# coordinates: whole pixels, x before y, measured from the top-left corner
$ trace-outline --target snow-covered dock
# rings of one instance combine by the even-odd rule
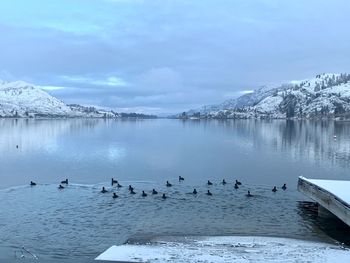
[[[309,197],[313,200],[336,216],[349,226],[350,226],[350,181],[330,180],[310,179],[300,176],[298,182],[298,190]]]

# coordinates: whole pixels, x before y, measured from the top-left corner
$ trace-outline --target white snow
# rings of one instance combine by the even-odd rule
[[[326,116],[331,117],[335,114],[339,115],[344,111],[348,113],[350,110],[350,85],[349,74],[336,74],[329,73],[325,74],[320,74],[313,78],[296,81],[294,81],[274,87],[262,88],[256,90],[252,93],[243,95],[241,97],[229,100],[217,105],[206,106],[196,110],[192,110],[188,112],[189,116],[194,113],[199,111],[201,115],[216,118],[228,117],[251,118],[269,116],[273,118],[285,118],[287,113],[287,109],[294,109],[294,114],[288,116],[294,117],[303,117]],[[237,108],[242,109],[237,112]]]
[[[158,241],[140,245],[134,244],[128,244],[117,246],[112,246],[96,258],[96,260],[120,261],[133,262],[213,262],[217,263],[226,262],[268,262],[334,262],[343,263],[350,262],[350,251],[337,245],[308,241],[284,238],[244,236],[223,236],[219,237],[185,238],[183,240],[175,241],[158,240]]]
[[[33,114],[41,114],[62,115],[66,115],[71,113],[71,109],[61,101],[55,98],[44,91],[32,85],[22,81],[18,81],[14,82],[2,82],[0,85],[0,116],[15,116],[13,115],[23,116]]]
[[[278,96],[269,96],[261,101],[255,108],[256,109],[259,111],[266,112],[270,112],[278,110],[278,107],[279,105],[282,101],[283,100],[282,97]]]
[[[119,115],[108,110],[92,108],[93,107],[84,107],[79,105],[69,106],[63,102],[47,93],[47,92],[38,87],[23,81],[7,82],[0,80],[0,117],[33,117],[37,116],[68,117],[91,117],[95,118],[102,117],[119,117]]]
[[[336,196],[336,197],[349,204],[350,204],[350,181],[338,180],[331,180],[313,179],[309,179],[302,177],[303,179],[304,180],[316,185],[321,188],[331,193]]]

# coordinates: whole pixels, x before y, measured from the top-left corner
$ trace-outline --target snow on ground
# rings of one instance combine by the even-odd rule
[[[264,112],[270,112],[277,111],[278,109],[279,104],[283,101],[282,97],[278,96],[271,96],[264,99],[255,107],[256,109],[256,110]]]
[[[198,110],[202,115],[216,118],[237,117],[241,118],[262,117],[283,118],[288,117],[327,117],[331,117],[343,115],[350,111],[350,74],[335,74],[329,73],[327,74],[320,74],[312,78],[298,81],[294,81],[274,87],[263,89],[258,89],[253,92],[234,99],[228,100],[220,104],[202,108]],[[189,116],[196,111],[188,111]]]
[[[28,114],[32,112],[34,113],[47,114],[65,115],[71,113],[71,109],[61,101],[55,98],[44,91],[28,83],[21,81],[14,82],[2,82],[0,85],[0,110],[1,116],[11,116],[15,114],[20,116]]]
[[[344,83],[346,84],[335,86],[331,87],[333,88],[326,89],[322,92],[329,94],[332,94],[337,93],[335,94],[340,94],[341,97],[350,97],[350,83]]]
[[[92,117],[96,118],[103,117],[119,117],[119,115],[109,110],[99,109],[92,107],[86,107],[79,105],[73,105],[69,106],[60,100],[52,96],[37,86],[21,81],[9,82],[1,81],[0,79],[0,117],[33,117],[38,116],[71,117]]]
[[[249,262],[336,262],[341,263],[350,262],[350,250],[336,245],[316,242],[284,238],[244,236],[223,236],[219,237],[185,238],[176,241],[159,240],[144,244],[127,244],[119,246],[113,246],[96,258],[96,260],[122,261],[133,262],[213,262],[217,263],[232,262],[242,263]]]

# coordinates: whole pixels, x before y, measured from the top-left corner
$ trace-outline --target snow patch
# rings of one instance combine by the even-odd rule
[[[133,262],[214,262],[218,263],[225,262],[311,262],[334,262],[335,258],[337,262],[341,263],[350,262],[350,251],[337,245],[292,239],[284,238],[237,236],[227,236],[225,237],[184,238],[177,241],[158,240],[145,244],[127,244],[119,246],[112,246],[96,258],[96,260],[120,261]]]
[[[119,117],[119,114],[112,111],[102,109],[98,109],[94,107],[86,107],[78,105],[68,105],[56,98],[50,95],[42,89],[26,82],[22,81],[8,82],[0,81],[0,117],[79,117],[89,117],[96,118],[105,117],[112,118]],[[56,88],[49,86],[52,88]]]
[[[220,104],[216,105],[205,106],[197,110],[190,110],[185,114],[181,114],[177,117],[184,118],[194,116],[204,118],[292,118],[296,117],[300,118],[321,117],[339,117],[350,118],[350,74],[334,74],[329,73],[325,74],[320,74],[313,78],[296,81],[292,81],[288,83],[277,86],[262,87],[256,90],[252,93],[246,94],[238,98],[227,100]]]
[[[346,203],[350,204],[350,190],[349,192],[350,186],[350,181],[338,180],[332,180],[312,179],[308,179],[303,177],[303,180],[307,181],[318,186],[323,189],[331,193]]]

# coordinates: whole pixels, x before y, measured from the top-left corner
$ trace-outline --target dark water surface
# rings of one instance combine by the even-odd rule
[[[92,259],[112,245],[154,236],[215,235],[262,235],[328,241],[332,238],[348,243],[349,230],[335,218],[331,223],[315,216],[317,208],[296,190],[297,177],[301,175],[312,178],[337,179],[349,180],[350,136],[350,123],[327,121],[258,121],[252,120],[214,121],[145,120],[133,121],[111,120],[26,120],[0,119],[0,259],[15,260],[23,246],[41,259],[50,260],[70,260],[76,262]],[[68,177],[71,183],[65,190],[57,190],[58,183]],[[124,187],[119,190],[110,186],[111,176],[119,180]],[[159,196],[150,195],[152,188],[156,188],[161,193],[166,193],[169,198],[164,200]],[[244,183],[238,191],[233,188],[233,182],[236,178]],[[129,195],[127,187],[130,183],[135,187],[136,195]],[[101,186],[106,186],[110,192],[105,194],[100,193]],[[249,189],[255,197],[249,198],[244,196]],[[278,193],[272,193],[271,188],[275,185],[279,187]],[[39,184],[34,187],[28,186],[31,179]],[[190,194],[194,187],[200,193],[196,196]],[[166,188],[166,179],[173,183],[173,187]],[[283,183],[287,183],[288,189],[284,191],[280,189]],[[118,199],[111,199],[112,191],[119,195]],[[185,181],[178,183],[178,175],[185,177]],[[148,193],[147,197],[141,198],[142,189]],[[229,184],[225,185],[219,184],[224,177]],[[205,185],[208,179],[215,183],[211,186]],[[205,195],[208,188],[214,196]]]

